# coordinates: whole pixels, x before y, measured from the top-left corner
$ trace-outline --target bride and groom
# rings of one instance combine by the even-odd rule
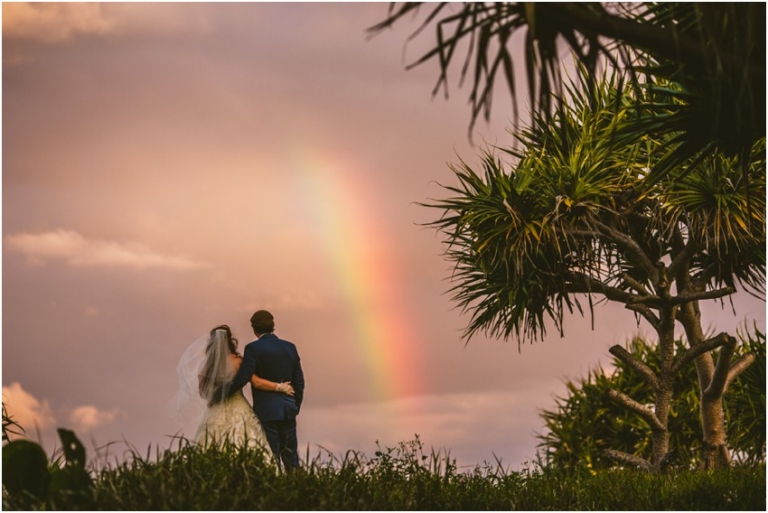
[[[246,345],[242,357],[237,351],[237,342],[228,326],[222,325],[215,328],[207,335],[194,342],[184,353],[178,366],[180,387],[176,406],[184,410],[183,402],[204,409],[195,437],[196,442],[205,445],[220,443],[227,440],[239,446],[269,448],[278,464],[290,470],[299,466],[296,426],[296,417],[299,413],[304,396],[304,378],[298,353],[294,344],[278,337],[274,332],[275,323],[272,314],[260,309],[251,316],[251,325],[257,339]],[[254,405],[249,405],[241,389],[250,381]]]

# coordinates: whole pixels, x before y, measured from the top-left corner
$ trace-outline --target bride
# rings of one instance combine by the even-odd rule
[[[221,443],[227,440],[238,446],[253,448],[260,447],[269,453],[269,446],[261,424],[241,391],[232,392],[228,386],[241,364],[242,358],[237,351],[237,341],[226,324],[213,328],[209,334],[196,340],[183,354],[177,368],[180,386],[176,399],[176,418],[182,421],[202,416],[195,435],[195,441],[204,446]],[[289,383],[277,383],[253,375],[251,382],[257,389],[293,395],[293,389]]]

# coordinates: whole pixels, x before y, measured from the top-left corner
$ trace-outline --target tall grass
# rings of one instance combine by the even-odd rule
[[[127,461],[94,471],[93,487],[48,497],[42,500],[26,496],[3,497],[3,509],[171,510],[544,510],[766,510],[765,466],[732,468],[728,470],[705,472],[678,471],[665,474],[650,474],[628,470],[606,471],[594,476],[570,473],[537,466],[521,472],[505,470],[499,465],[479,466],[469,472],[460,472],[452,459],[440,452],[425,453],[418,438],[393,448],[379,449],[372,458],[350,450],[345,455],[319,454],[313,458],[306,456],[299,471],[282,475],[263,453],[227,445],[202,449],[180,438],[172,449],[158,451],[153,458],[133,452]]]

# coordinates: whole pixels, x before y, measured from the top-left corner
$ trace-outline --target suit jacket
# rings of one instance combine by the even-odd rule
[[[287,420],[295,418],[299,412],[303,401],[304,389],[304,377],[298,352],[294,344],[279,338],[274,334],[266,334],[245,346],[241,367],[231,383],[231,392],[239,390],[248,383],[253,375],[276,382],[290,381],[296,394],[292,397],[279,392],[259,390],[252,386],[253,409],[260,421]]]

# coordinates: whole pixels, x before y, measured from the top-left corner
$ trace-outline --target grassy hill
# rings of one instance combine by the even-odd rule
[[[488,465],[460,473],[453,462],[439,453],[424,454],[422,443],[418,439],[381,450],[370,457],[351,451],[342,456],[326,455],[304,463],[300,471],[281,475],[262,452],[243,450],[231,446],[203,449],[180,440],[174,448],[143,457],[136,453],[128,461],[96,471],[91,469],[89,482],[70,480],[69,485],[50,486],[36,498],[27,492],[9,494],[4,488],[2,509],[174,510],[556,510],[766,510],[766,467],[736,467],[725,471],[699,472],[678,469],[654,475],[632,470],[614,470],[591,475],[537,467],[519,473]],[[57,466],[65,470],[73,465],[60,459]]]

